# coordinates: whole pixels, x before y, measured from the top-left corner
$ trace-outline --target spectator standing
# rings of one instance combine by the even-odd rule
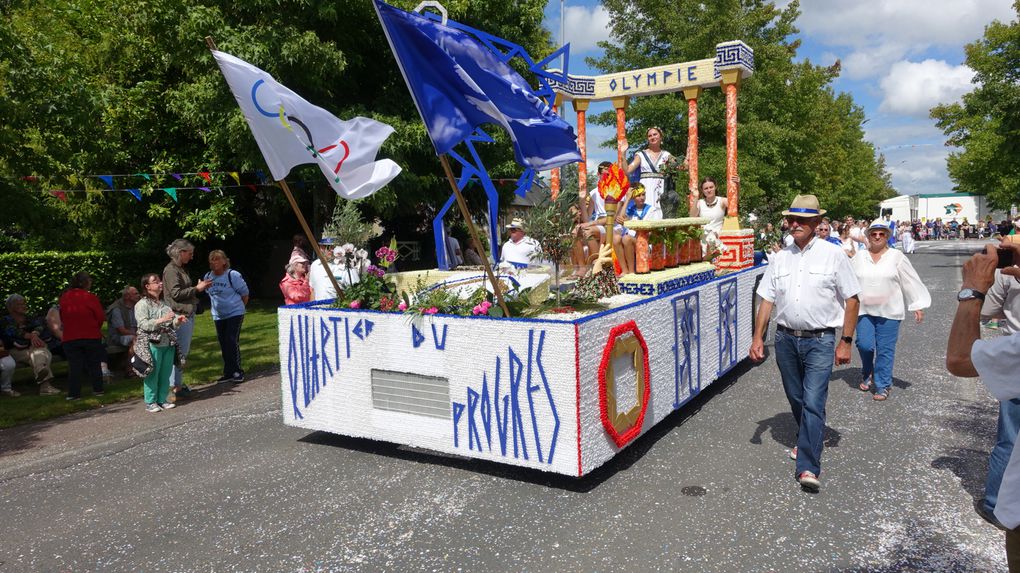
[[[191,393],[191,389],[183,383],[183,374],[191,344],[194,331],[194,318],[198,310],[199,303],[198,294],[205,291],[211,283],[205,280],[201,280],[193,286],[190,276],[184,267],[191,261],[194,255],[194,245],[185,239],[177,239],[167,247],[166,252],[170,259],[163,271],[162,280],[162,293],[164,300],[174,312],[187,318],[178,324],[176,346],[179,359],[174,363],[172,387],[176,397],[188,397]]]
[[[838,246],[842,247],[842,242],[839,238],[831,236],[831,224],[827,219],[823,219],[816,231],[819,238]]]
[[[151,366],[143,381],[144,397],[147,412],[154,413],[174,408],[175,404],[169,401],[171,372],[177,360],[177,334],[175,330],[190,320],[187,315],[175,313],[163,298],[163,282],[158,274],[150,273],[142,277],[141,285],[144,296],[135,306],[135,315],[138,327],[134,348],[136,358]]]
[[[77,400],[81,396],[82,374],[86,376],[91,383],[94,397],[103,395],[103,375],[101,365],[105,359],[105,350],[102,339],[102,326],[105,321],[105,312],[98,297],[89,291],[93,281],[87,272],[79,272],[73,277],[68,290],[64,292],[59,301],[60,317],[63,328],[62,344],[68,363],[68,391],[67,400]]]
[[[863,380],[859,386],[860,391],[869,392],[874,385],[874,400],[883,401],[888,398],[891,387],[898,331],[907,311],[912,311],[918,325],[923,321],[924,314],[923,310],[931,306],[931,296],[905,254],[888,246],[888,237],[892,232],[886,221],[875,219],[868,231],[869,249],[858,253],[852,260],[852,266],[861,287],[859,317],[857,327],[857,346],[863,364],[862,373]]]
[[[51,369],[52,355],[46,343],[55,339],[47,328],[44,318],[28,316],[27,303],[24,297],[19,294],[12,294],[6,300],[7,315],[0,322],[0,339],[10,356],[17,362],[31,366],[41,395],[51,395],[61,393],[58,389],[52,386],[53,374]]]
[[[764,360],[764,336],[772,310],[776,309],[775,353],[785,392],[798,430],[797,444],[789,455],[796,460],[795,479],[808,491],[818,491],[823,445],[828,384],[834,361],[837,365],[850,363],[850,345],[857,322],[860,286],[842,249],[817,237],[815,231],[824,213],[814,195],[801,195],[794,199],[789,210],[783,212],[795,242],[772,256],[756,293],[763,299],[757,313],[749,356],[754,363]],[[835,329],[842,326],[842,339],[836,344]]]
[[[249,289],[241,273],[230,268],[230,261],[223,250],[212,250],[209,255],[210,272],[205,275],[204,280],[210,283],[208,290],[211,303],[211,312],[215,327],[223,361],[223,376],[216,381],[239,383],[244,382],[244,372],[242,367],[239,343],[240,332],[249,298]]]
[[[293,248],[289,259],[288,264],[301,260],[308,261],[310,260],[311,250],[307,240],[302,234],[294,234],[292,241]]]
[[[299,259],[288,264],[286,268],[285,275],[281,280],[279,285],[284,297],[284,304],[289,305],[311,301],[311,289],[308,281],[309,261]]]
[[[987,340],[981,340],[979,320],[986,294],[993,287],[998,259],[995,245],[988,245],[984,252],[973,255],[963,266],[962,288],[957,295],[958,307],[949,333],[946,364],[950,374],[962,377],[980,377],[993,396],[1002,401],[1020,398],[1020,378],[1016,374],[1016,366],[1020,361],[1020,332]],[[1020,456],[1014,447],[1003,475],[993,516],[1005,527],[1005,548],[1010,573],[1020,573]],[[1012,249],[1015,260],[1020,260],[1020,245],[1004,242],[999,247]],[[1020,279],[1020,268],[1011,267],[1002,270],[1001,274]]]
[[[1003,476],[1020,430],[1020,397],[1000,402],[996,441],[989,458],[989,467],[984,496],[975,506],[979,514],[988,521],[1002,527],[993,517]],[[1020,332],[1020,279],[996,269],[993,284],[987,292],[981,311],[981,319],[998,319],[1003,335],[1007,336]]]

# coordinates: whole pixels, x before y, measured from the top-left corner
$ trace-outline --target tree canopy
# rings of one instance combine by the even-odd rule
[[[872,214],[880,201],[895,195],[881,156],[876,157],[874,147],[863,139],[864,112],[847,93],[836,93],[830,84],[839,74],[839,64],[827,68],[794,59],[800,42],[794,39],[800,4],[795,0],[780,11],[773,2],[761,0],[720,0],[712,2],[663,3],[657,0],[603,0],[612,20],[612,42],[603,43],[605,55],[590,62],[606,73],[713,57],[716,43],[741,39],[754,50],[755,73],[739,85],[738,136],[741,211],[774,220],[796,194],[813,193],[833,216]],[[681,156],[687,146],[687,105],[681,93],[633,99],[627,111],[627,135],[629,142],[642,142],[649,126],[664,128],[664,147]],[[720,89],[708,89],[699,98],[699,175],[725,179],[725,98]],[[597,123],[614,124],[616,116],[612,112],[594,117]]]
[[[1020,202],[1020,82],[1020,22],[1004,23],[996,21],[986,27],[983,38],[965,46],[966,65],[975,71],[974,90],[963,96],[961,102],[937,106],[931,110],[931,115],[947,136],[946,145],[961,148],[949,154],[947,164],[950,177],[955,183],[958,191],[986,195],[990,206],[1008,211],[1011,206]],[[1020,1],[1014,3],[1015,9],[1020,16]]]

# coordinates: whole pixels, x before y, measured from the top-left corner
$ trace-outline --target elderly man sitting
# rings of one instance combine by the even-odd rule
[[[50,366],[52,355],[46,344],[54,338],[42,316],[29,316],[27,303],[24,297],[18,294],[12,294],[6,300],[6,307],[9,314],[0,320],[0,339],[12,358],[18,363],[29,365],[33,368],[40,395],[57,394],[61,391],[51,385],[54,376]]]
[[[108,326],[108,343],[113,346],[126,347],[130,356],[134,342],[137,326],[134,310],[135,305],[140,299],[140,295],[136,287],[126,286],[122,291],[121,298],[109,305],[106,310]]]

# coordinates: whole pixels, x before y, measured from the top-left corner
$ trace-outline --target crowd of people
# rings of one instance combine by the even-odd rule
[[[242,274],[230,268],[230,261],[222,250],[214,250],[208,255],[210,271],[195,283],[186,269],[194,256],[194,246],[187,240],[177,239],[166,248],[170,260],[161,273],[146,273],[137,287],[128,284],[122,288],[120,297],[105,308],[92,290],[94,279],[86,272],[75,273],[56,304],[44,314],[30,315],[26,298],[16,293],[6,297],[7,314],[0,319],[0,393],[11,398],[21,395],[12,386],[14,371],[19,364],[31,367],[40,395],[56,395],[61,391],[53,385],[54,375],[51,365],[55,355],[66,358],[68,365],[66,400],[80,400],[83,384],[89,383],[93,396],[103,396],[105,383],[112,375],[108,364],[110,353],[126,355],[125,376],[142,376],[146,411],[157,412],[175,407],[176,398],[189,396],[192,390],[184,383],[183,375],[194,332],[194,319],[205,303],[210,306],[223,361],[223,374],[216,382],[244,382],[239,343],[241,327],[249,297],[249,289]]]

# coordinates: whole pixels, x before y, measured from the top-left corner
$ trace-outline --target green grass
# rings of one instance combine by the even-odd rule
[[[96,408],[103,405],[142,397],[142,383],[140,378],[122,378],[122,364],[113,366],[115,379],[105,385],[105,396],[91,397],[91,389],[87,383],[83,385],[82,398],[76,401],[66,401],[67,377],[67,362],[62,360],[54,363],[53,368],[56,379],[53,385],[66,392],[60,395],[40,396],[30,368],[21,366],[16,370],[13,388],[23,395],[14,399],[0,395],[0,429],[34,421],[47,420],[74,412]],[[254,302],[248,308],[241,332],[242,364],[248,377],[265,372],[279,369],[278,335],[276,305]],[[189,385],[202,385],[216,380],[222,373],[222,362],[211,314],[207,312],[196,317],[196,327],[185,373],[185,383]]]

